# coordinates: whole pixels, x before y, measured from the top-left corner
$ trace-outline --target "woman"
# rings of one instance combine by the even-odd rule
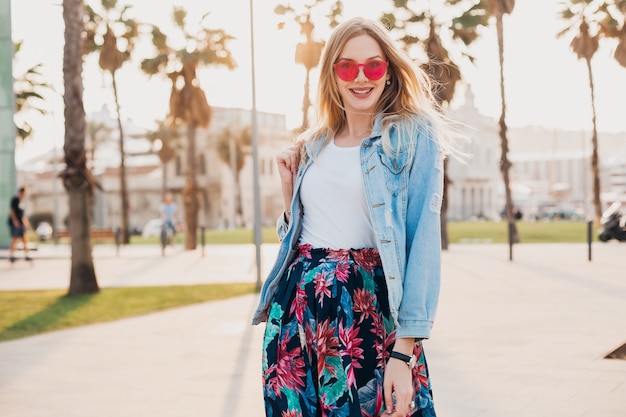
[[[267,417],[368,416],[435,416],[429,378],[421,341],[429,337],[437,305],[440,276],[440,210],[442,194],[443,155],[451,148],[445,138],[449,129],[434,103],[428,78],[393,43],[386,30],[373,21],[355,17],[336,27],[322,54],[317,104],[318,124],[277,157],[286,210],[276,226],[281,242],[277,261],[264,285],[253,323],[267,321],[264,339],[263,363],[265,408]]]

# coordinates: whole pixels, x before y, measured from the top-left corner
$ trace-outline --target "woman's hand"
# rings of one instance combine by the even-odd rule
[[[276,160],[279,174],[281,178],[282,190],[285,208],[285,212],[288,213],[288,219],[290,216],[289,210],[293,194],[294,183],[298,168],[301,156],[300,155],[302,143],[299,142],[292,145],[276,155]]]
[[[295,143],[276,155],[276,159],[281,180],[284,185],[286,183],[293,184],[293,178],[297,172],[300,159],[300,143]]]
[[[412,377],[412,370],[401,360],[394,358],[389,358],[384,375],[383,387],[385,404],[386,405],[385,416],[394,417],[405,417],[411,410],[410,406],[414,399],[414,391]],[[396,340],[393,350],[409,356],[413,354],[415,339],[411,338],[401,338]],[[395,407],[393,400],[395,396]]]
[[[410,405],[413,400],[414,394],[412,380],[412,373],[407,364],[398,359],[390,358],[385,370],[383,388],[385,395],[385,406],[386,404],[385,416],[394,417],[405,417],[410,411]],[[392,393],[394,393],[395,399],[395,407],[393,400]]]

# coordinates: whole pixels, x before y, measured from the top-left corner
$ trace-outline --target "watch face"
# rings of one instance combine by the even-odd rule
[[[417,361],[417,357],[414,355],[412,355],[410,360],[408,364],[410,369],[413,369],[416,365]]]

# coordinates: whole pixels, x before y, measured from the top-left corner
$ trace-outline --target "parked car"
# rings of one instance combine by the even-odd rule
[[[156,219],[152,219],[147,222],[144,226],[142,230],[142,237],[160,237],[163,223],[163,219],[157,218]]]
[[[53,229],[51,225],[47,222],[44,221],[39,223],[36,229],[36,233],[40,241],[46,241],[51,239],[53,234]]]

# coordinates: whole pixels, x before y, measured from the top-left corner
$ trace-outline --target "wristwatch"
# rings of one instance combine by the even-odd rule
[[[410,356],[394,351],[390,352],[390,357],[404,361],[411,370],[415,367],[417,362],[417,358],[414,354]]]

